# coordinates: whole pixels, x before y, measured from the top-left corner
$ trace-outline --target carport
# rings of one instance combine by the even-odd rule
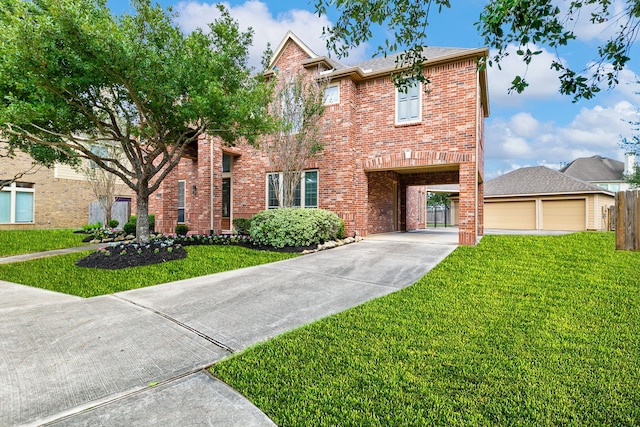
[[[459,196],[458,243],[464,245],[474,245],[483,232],[483,206],[481,202],[483,195],[483,186],[475,162],[469,161],[472,156],[448,152],[413,152],[409,149],[400,155],[376,158],[364,163],[364,168],[367,178],[367,235],[385,233],[396,231],[407,232],[407,213],[409,209],[407,195],[407,188],[413,186],[425,186],[449,184],[459,184],[460,190]]]

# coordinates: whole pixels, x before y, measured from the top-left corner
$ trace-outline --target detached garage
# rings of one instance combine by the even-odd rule
[[[608,207],[614,205],[614,194],[602,188],[571,177],[562,173],[543,166],[522,168],[508,173],[485,183],[484,229],[554,230],[578,231],[587,230],[608,230]]]

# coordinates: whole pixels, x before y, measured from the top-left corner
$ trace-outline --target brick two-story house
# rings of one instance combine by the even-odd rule
[[[424,71],[429,80],[428,84],[417,83],[405,93],[397,91],[390,76],[395,70],[395,56],[374,59],[348,66],[323,56],[318,56],[290,31],[273,53],[270,73],[322,73],[322,78],[331,80],[326,90],[324,119],[329,123],[322,154],[309,161],[301,182],[298,204],[303,207],[316,207],[333,211],[344,220],[346,235],[366,235],[407,229],[407,187],[460,183],[459,222],[459,243],[472,246],[483,233],[483,179],[484,119],[489,113],[486,73],[478,68],[478,61],[487,55],[487,49],[425,48],[426,64]],[[150,198],[150,213],[156,214],[156,228],[171,233],[177,223],[186,223],[191,231],[202,233],[231,231],[233,218],[248,218],[259,211],[277,206],[273,191],[268,185],[269,165],[264,152],[246,145],[225,148],[216,138],[203,137]]]

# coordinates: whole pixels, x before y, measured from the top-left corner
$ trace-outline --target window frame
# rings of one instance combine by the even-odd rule
[[[186,180],[178,180],[177,197],[177,215],[178,213],[177,222],[179,224],[184,224],[186,221]],[[180,188],[182,184],[182,201],[180,195]],[[182,213],[182,222],[180,219]]]
[[[9,185],[4,187],[0,192],[1,193],[9,193],[9,222],[0,222],[0,224],[35,224],[35,184],[31,183],[18,182],[14,182]],[[30,221],[17,221],[17,193],[26,194],[31,194],[31,204]]]
[[[418,80],[414,80],[412,87],[416,87],[417,91],[415,98],[410,98],[410,89],[408,86],[406,94],[401,92],[399,88],[395,87],[395,113],[394,111],[395,124],[400,126],[405,125],[421,123],[422,119],[423,102],[422,99],[422,83]],[[400,105],[401,97],[406,95],[409,109],[410,108],[412,99],[417,99],[418,104],[417,107],[417,117],[412,120],[410,111],[409,110],[407,119],[401,120],[399,116],[400,110]]]
[[[338,83],[334,83],[336,84],[331,84],[326,87],[323,94],[323,105],[327,106],[330,105],[336,105],[340,103],[340,84]],[[328,90],[333,88],[337,89],[336,90],[336,99],[337,100],[328,102],[326,95]]]
[[[294,208],[318,208],[319,192],[319,173],[318,169],[303,170],[301,178],[296,189],[296,193],[299,193],[299,202],[296,204],[294,200]],[[272,199],[270,196],[271,188],[272,188],[270,176],[276,175],[278,179],[278,187],[280,199],[282,198],[282,192],[283,190],[280,184],[282,182],[283,176],[282,172],[266,172],[266,192],[265,203],[266,209],[278,209],[280,205],[271,205],[270,203]],[[311,206],[306,206],[306,179],[307,173],[316,173],[315,186],[315,205]],[[273,198],[278,203],[278,197]]]

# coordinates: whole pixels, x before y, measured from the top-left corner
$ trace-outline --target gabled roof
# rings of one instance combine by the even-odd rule
[[[273,53],[269,65],[272,66],[276,63],[282,53],[283,50],[289,41],[293,42],[301,48],[308,56],[308,57],[313,59],[318,58],[318,55],[314,52],[303,42],[291,31],[289,30]]]
[[[302,65],[307,68],[318,66],[326,70],[322,75],[330,79],[336,79],[348,77],[356,81],[362,81],[388,75],[397,71],[396,60],[401,53],[392,54],[385,57],[374,58],[351,65],[345,65],[334,59],[323,56],[319,56],[314,52],[292,32],[289,30],[274,52],[269,64],[269,69],[264,75],[269,76],[275,72],[273,65],[277,63],[287,43],[292,42],[299,46],[307,55],[307,59],[302,61]],[[424,66],[436,65],[436,64],[452,62],[464,59],[480,59],[488,56],[488,48],[457,48],[435,47],[423,47]],[[480,93],[485,117],[489,117],[489,105],[486,69],[480,69],[478,73],[481,89]]]
[[[394,54],[388,55],[385,57],[378,57],[353,64],[352,67],[356,67],[359,68],[365,72],[370,72],[385,71],[395,69],[397,60],[401,53]],[[461,55],[465,55],[477,51],[477,49],[463,48],[457,48],[437,47],[425,46],[423,49],[423,57],[426,58],[427,62],[446,58],[453,58]]]
[[[485,197],[494,197],[536,195],[565,194],[604,193],[612,196],[614,194],[598,186],[585,182],[544,166],[537,166],[535,167],[526,167],[518,169],[486,182],[484,191]]]
[[[579,158],[573,161],[559,171],[574,178],[589,182],[597,182],[624,181],[624,163],[620,161],[615,160],[597,155],[586,158]]]

